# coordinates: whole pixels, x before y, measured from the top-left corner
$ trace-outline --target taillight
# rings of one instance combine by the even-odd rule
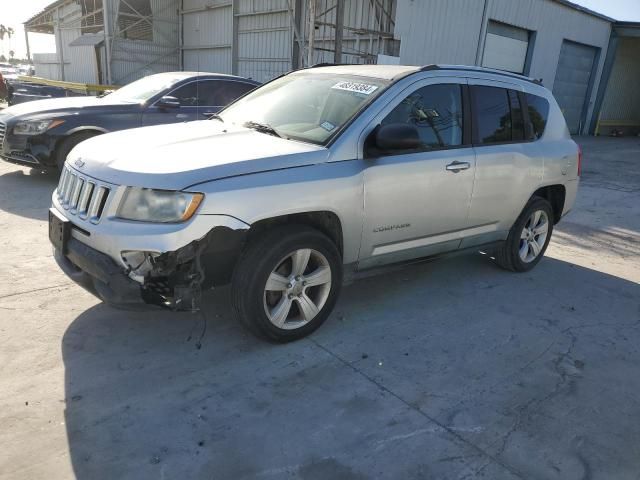
[[[577,172],[577,176],[581,177],[582,166],[582,162],[583,154],[581,146],[578,146],[578,153]]]

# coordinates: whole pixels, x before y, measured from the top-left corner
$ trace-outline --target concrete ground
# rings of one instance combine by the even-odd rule
[[[497,269],[487,257],[477,254],[413,267],[382,277],[370,278],[345,288],[334,314],[312,338],[281,346],[266,344],[245,333],[232,318],[224,288],[207,299],[207,321],[196,315],[165,312],[130,313],[109,309],[69,281],[55,267],[47,237],[46,213],[55,178],[2,162],[0,170],[0,479],[13,479],[331,479],[594,479],[639,480],[640,472],[640,139],[580,139],[585,149],[585,169],[576,209],[556,230],[547,256],[532,273],[517,275]]]

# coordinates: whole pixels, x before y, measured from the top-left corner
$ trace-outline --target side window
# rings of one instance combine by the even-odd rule
[[[219,104],[215,103],[219,91],[220,90],[221,82],[213,80],[203,80],[199,81],[198,92],[199,106],[216,106]]]
[[[531,135],[531,140],[539,139],[543,135],[546,125],[549,112],[549,104],[547,100],[536,95],[530,94],[526,94],[526,99],[528,107],[529,119],[529,124]]]
[[[512,140],[512,131],[511,110],[509,97],[506,89],[493,87],[477,86],[472,87],[474,103],[474,108],[477,126],[478,139],[481,144],[487,144],[509,142]]]
[[[525,130],[523,110],[520,102],[520,98],[517,92],[513,90],[508,90],[511,112],[512,122],[512,141],[525,141]]]
[[[169,95],[177,98],[180,102],[181,106],[191,107],[198,105],[198,90],[196,82],[191,82],[173,91]]]
[[[201,81],[200,100],[200,106],[225,106],[256,87],[254,85],[237,81],[215,80]]]
[[[456,84],[442,84],[427,86],[417,90],[406,98],[380,123],[387,124],[408,123],[416,126],[425,149],[443,148],[462,145],[463,135],[463,115],[461,86]]]

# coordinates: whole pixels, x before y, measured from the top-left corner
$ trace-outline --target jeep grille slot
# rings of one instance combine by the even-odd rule
[[[76,216],[82,220],[88,220],[92,223],[98,223],[102,217],[112,189],[109,185],[102,184],[98,181],[82,175],[65,166],[61,175],[56,193],[57,198],[61,206],[71,214]]]
[[[2,151],[3,147],[4,140],[6,132],[6,124],[2,122],[0,122],[0,152]]]

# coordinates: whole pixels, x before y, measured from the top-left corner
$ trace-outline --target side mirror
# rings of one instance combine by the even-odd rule
[[[414,150],[419,148],[423,145],[419,135],[418,129],[413,125],[401,123],[382,125],[378,127],[375,133],[375,146],[379,149],[384,151],[407,150]]]
[[[169,109],[178,108],[182,105],[181,104],[178,98],[171,96],[164,96],[156,102],[156,106],[163,108]]]

